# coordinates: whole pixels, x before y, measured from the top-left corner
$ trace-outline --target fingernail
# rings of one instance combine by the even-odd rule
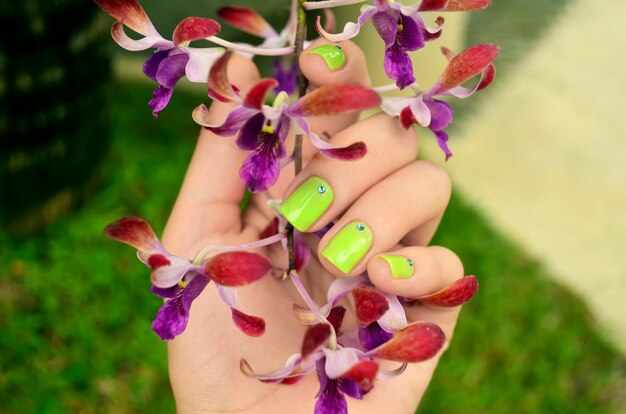
[[[387,262],[391,271],[392,278],[397,279],[407,279],[413,276],[414,272],[414,265],[412,260],[403,256],[397,255],[381,255],[380,258]]]
[[[371,230],[364,223],[358,222],[351,222],[343,228],[335,235],[324,249],[321,254],[334,265],[343,272],[347,274],[356,266],[369,250],[373,241],[373,236]]]
[[[346,61],[346,57],[344,52],[341,46],[337,45],[330,45],[326,44],[315,48],[308,51],[309,54],[317,54],[322,57],[325,61],[330,71],[335,71],[340,69],[344,66]]]
[[[325,181],[318,177],[313,176],[304,181],[281,205],[281,212],[292,225],[300,231],[305,231],[310,227],[324,214],[331,204],[334,197],[332,189]]]

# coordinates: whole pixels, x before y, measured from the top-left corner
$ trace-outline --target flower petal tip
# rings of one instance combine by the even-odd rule
[[[242,251],[230,252],[220,254],[210,259],[204,267],[205,274],[219,285],[235,287],[247,285],[256,281],[269,274],[272,268],[272,265],[268,258],[260,254]]]
[[[364,324],[368,324],[377,320],[389,309],[389,305],[385,297],[374,289],[364,288],[357,288],[352,290],[352,295],[355,301],[356,315],[360,322]]]
[[[143,251],[149,251],[155,248],[158,244],[158,240],[156,235],[148,222],[143,219],[135,217],[126,217],[108,225],[104,230],[104,234],[113,239],[114,239]]]
[[[340,148],[320,149],[321,153],[330,158],[342,160],[347,161],[351,161],[358,160],[364,157],[367,153],[367,145],[363,142],[357,142],[346,147]]]
[[[246,314],[234,308],[231,308],[232,318],[235,325],[244,333],[249,336],[256,337],[262,336],[265,331],[265,322],[262,318]]]
[[[432,294],[414,298],[419,301],[431,305],[443,307],[452,307],[459,306],[469,301],[477,293],[479,286],[479,282],[475,276],[472,275],[461,278],[442,289]]]
[[[438,325],[427,322],[416,322],[409,325],[404,329],[395,333],[393,337],[387,342],[372,351],[372,356],[380,358],[402,362],[419,362],[427,360],[436,355],[444,346],[446,339],[445,334]]]
[[[210,18],[194,17],[187,17],[180,22],[176,27],[173,34],[173,40],[176,45],[183,43],[206,38],[218,34],[221,28],[218,22]]]

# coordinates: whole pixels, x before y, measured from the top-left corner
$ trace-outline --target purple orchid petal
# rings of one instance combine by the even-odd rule
[[[277,57],[272,66],[274,77],[278,82],[278,86],[274,89],[276,93],[285,92],[289,95],[292,95],[297,89],[297,85],[298,67],[294,60],[288,66],[284,66],[281,59]]]
[[[157,82],[157,73],[160,63],[167,57],[168,57],[173,48],[168,49],[157,50],[144,62],[143,69],[144,74],[151,79]]]
[[[236,141],[238,148],[248,151],[254,151],[257,147],[262,128],[265,121],[265,117],[262,113],[258,113],[245,122],[240,130]]]
[[[335,34],[327,32],[322,26],[321,21],[321,16],[318,16],[316,22],[316,29],[321,36],[330,41],[335,43],[354,38],[360,31],[361,26],[375,14],[377,13],[377,7],[368,6],[363,8],[359,17],[356,23],[350,22],[346,23],[342,32]]]
[[[386,49],[384,57],[384,68],[386,73],[391,79],[395,80],[399,89],[403,89],[415,82],[411,60],[406,51],[402,49],[397,43]]]
[[[359,362],[360,356],[363,353],[353,348],[340,348],[333,350],[326,348],[321,349],[324,353],[326,358],[325,365],[325,371],[327,376],[332,379],[338,378],[350,370],[353,366]]]
[[[448,137],[447,133],[444,131],[433,131],[439,146],[443,151],[445,155],[445,160],[447,161],[453,154],[447,145]]]
[[[407,51],[415,51],[424,47],[425,45],[425,39],[416,22],[413,18],[401,14],[402,30],[397,30],[396,40],[403,49]]]
[[[430,112],[431,116],[431,120],[429,128],[434,131],[440,131],[449,126],[453,119],[453,115],[451,106],[447,103],[439,100],[431,99],[425,99],[424,102],[428,108]]]
[[[333,379],[329,379],[325,372],[324,367],[325,361],[322,359],[317,362],[317,372],[320,385],[320,389],[317,395],[316,394],[317,399],[314,410],[314,414],[348,414],[347,403],[343,393],[340,391],[338,381]]]
[[[355,399],[362,399],[367,392],[360,387],[356,382],[350,379],[346,378],[342,378],[338,381],[340,390],[345,394]]]
[[[358,335],[359,341],[365,350],[369,351],[376,348],[381,345],[390,340],[394,334],[384,331],[377,322],[373,322],[367,325],[360,325],[358,331]]]
[[[191,304],[200,294],[209,282],[209,279],[204,276],[199,275],[190,282],[185,288],[181,288],[179,295],[165,302],[158,312],[152,324],[152,328],[159,337],[164,340],[170,340],[183,332],[187,325]]]
[[[397,296],[382,292],[389,304],[389,308],[385,314],[378,320],[378,323],[381,327],[384,330],[391,333],[404,329],[408,323],[405,311]]]
[[[136,40],[129,37],[124,30],[124,23],[120,22],[115,22],[111,28],[111,34],[115,42],[124,49],[131,51],[141,51],[150,48],[173,48],[174,43],[165,39],[159,35],[150,35]]]
[[[173,88],[180,78],[182,78],[185,74],[185,68],[190,57],[185,53],[177,53],[175,54],[171,54],[160,62],[156,74],[156,79],[159,84],[167,88]]]
[[[240,131],[245,122],[253,116],[259,112],[254,109],[243,107],[238,107],[230,112],[223,124],[219,125],[214,125],[210,123],[208,108],[203,104],[202,104],[193,110],[192,117],[195,122],[219,136],[232,136],[236,134]]]
[[[361,396],[368,392],[373,388],[375,379],[379,368],[377,363],[372,360],[367,359],[363,359],[349,370],[342,379],[342,381],[347,380],[353,381],[357,385],[360,390],[360,394]],[[358,398],[351,394],[342,387],[342,390],[354,398]]]
[[[173,89],[164,87],[165,86],[159,86],[154,90],[152,98],[148,103],[148,104],[152,110],[153,117],[156,118],[158,117],[158,113],[166,108],[171,98],[173,93]]]
[[[169,299],[174,298],[179,295],[181,290],[183,289],[181,286],[177,285],[167,288],[160,288],[154,285],[151,285],[150,290],[157,296],[164,299]]]
[[[252,192],[261,192],[266,190],[270,187],[277,181],[280,171],[280,163],[273,153],[265,154],[267,153],[252,152],[245,160],[239,172],[241,178],[244,182],[248,190]]]
[[[379,34],[384,42],[386,48],[391,47],[396,41],[396,36],[398,32],[398,22],[396,17],[392,16],[390,12],[378,12],[372,16],[372,22],[376,30]]]

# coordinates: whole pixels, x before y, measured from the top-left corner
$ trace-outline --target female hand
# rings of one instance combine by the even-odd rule
[[[357,114],[316,117],[311,120],[313,130],[320,134],[326,132],[339,147],[363,140],[368,148],[367,156],[357,161],[339,161],[322,156],[305,140],[303,159],[305,168],[294,178],[292,166],[285,167],[278,182],[265,194],[254,194],[243,216],[239,207],[245,189],[238,172],[247,154],[236,147],[235,138],[219,137],[206,130],[202,132],[179,195],[163,236],[163,244],[173,254],[190,257],[207,244],[242,244],[256,240],[275,214],[267,205],[268,198],[281,198],[303,206],[303,211],[284,209],[285,214],[295,226],[306,230],[305,240],[312,250],[311,261],[300,277],[317,304],[323,304],[328,286],[335,278],[356,275],[367,271],[373,284],[382,291],[405,297],[415,297],[435,292],[464,275],[462,264],[455,254],[442,247],[428,245],[442,217],[450,196],[450,180],[443,169],[427,161],[417,161],[418,141],[415,132],[403,130],[397,120],[380,113],[358,122]],[[267,323],[266,333],[260,338],[246,337],[231,322],[230,310],[221,303],[214,284],[210,283],[193,304],[188,325],[184,333],[169,342],[169,370],[178,413],[268,413],[285,412],[312,413],[319,384],[314,373],[295,385],[266,384],[245,376],[239,370],[240,359],[245,358],[260,372],[273,371],[282,367],[288,356],[299,351],[305,328],[291,316],[292,303],[304,304],[290,281],[268,277],[239,290],[238,302],[246,312],[263,317]],[[377,381],[373,390],[362,400],[347,399],[351,413],[414,413],[441,356],[441,352],[426,362],[411,364],[401,376],[387,381]],[[304,52],[300,58],[301,69],[313,86],[344,84],[369,84],[364,55],[354,44],[345,41],[341,45],[346,56],[346,64],[333,72],[319,55]],[[406,310],[409,321],[421,320],[439,324],[450,341],[460,308],[439,308],[429,305],[418,304]],[[250,60],[234,55],[228,69],[230,79],[244,94],[260,77]],[[400,255],[412,260],[414,272],[411,277],[394,277],[387,261],[381,258],[383,254]],[[301,195],[321,183],[332,197],[331,203],[302,202]],[[261,250],[277,266],[287,268],[287,254],[279,243]],[[215,102],[209,110],[214,124],[223,122],[233,105]],[[336,224],[320,239],[312,233],[337,219]],[[354,306],[343,299],[348,310],[345,325],[354,324]],[[292,133],[287,141],[288,153],[292,152],[294,139]],[[308,49],[327,42],[318,39]],[[360,223],[365,230],[353,230]]]

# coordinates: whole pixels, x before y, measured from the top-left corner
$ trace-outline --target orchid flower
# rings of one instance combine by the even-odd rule
[[[244,286],[259,280],[271,272],[272,264],[267,258],[259,254],[247,252],[242,250],[260,247],[280,241],[286,236],[282,233],[243,246],[209,246],[201,251],[193,261],[170,254],[162,245],[149,223],[142,219],[133,217],[126,217],[107,226],[104,231],[107,236],[136,248],[138,258],[152,270],[151,278],[152,282],[151,291],[158,296],[167,300],[160,308],[151,327],[162,340],[170,340],[183,332],[186,327],[192,302],[198,297],[211,280],[215,283],[222,301],[231,308],[232,320],[238,328],[250,336],[258,336],[264,334],[265,322],[261,318],[243,313],[237,307],[236,287]],[[222,252],[206,259],[207,254]]]
[[[390,332],[383,330],[376,321],[390,310],[385,297],[372,286],[365,287],[366,279],[362,276],[357,276],[346,282],[338,279],[329,290],[330,303],[334,302],[350,288],[354,297],[357,317],[360,323],[357,341],[351,340],[352,336],[340,334],[341,327],[346,310],[341,306],[328,307],[326,315],[308,328],[305,334],[300,352],[289,357],[284,368],[272,373],[256,374],[247,361],[242,359],[240,366],[243,373],[264,382],[291,384],[298,381],[315,369],[320,383],[314,414],[347,413],[346,395],[359,400],[373,388],[375,379],[387,379],[398,375],[403,372],[409,362],[420,362],[430,359],[440,351],[446,340],[443,331],[435,324],[424,322],[405,323],[400,329]],[[472,297],[477,288],[474,277],[465,277],[435,294],[421,297],[424,302],[457,306]],[[402,363],[398,368],[390,371],[381,370],[375,359],[385,359]],[[432,302],[433,295],[439,299]]]
[[[449,59],[449,63],[441,76],[432,88],[420,94],[417,85],[411,85],[417,95],[410,97],[393,97],[383,99],[382,109],[390,116],[399,116],[402,126],[407,130],[413,123],[429,128],[433,132],[440,147],[444,152],[447,160],[453,154],[447,146],[448,136],[444,129],[452,123],[453,113],[451,106],[446,102],[434,98],[434,96],[452,96],[462,99],[466,98],[490,85],[495,77],[495,68],[492,63],[498,55],[499,49],[495,44],[484,43],[473,46],[456,55],[446,48],[442,48],[442,52]],[[479,74],[481,74],[480,80],[473,88],[469,89],[460,85]],[[375,89],[382,91],[385,87]]]
[[[219,23],[209,18],[193,17],[184,18],[176,27],[171,40],[166,39],[158,32],[142,7],[136,0],[94,0],[100,8],[118,21],[113,24],[111,31],[113,39],[123,48],[130,51],[140,51],[152,48],[157,50],[144,63],[143,70],[146,75],[159,84],[149,102],[154,117],[167,106],[171,98],[175,84],[184,76],[192,82],[206,83],[210,67],[224,51],[223,47],[199,48],[188,47],[190,42],[203,39],[248,53],[276,55],[293,53],[293,48],[271,49],[248,48],[235,45],[215,36],[220,30]],[[131,38],[124,32],[124,25],[145,37],[137,40]]]
[[[279,33],[260,15],[251,8],[239,6],[226,6],[218,9],[217,13],[220,18],[232,26],[244,32],[265,39],[259,48],[278,48],[295,44],[298,1],[292,0],[290,10],[290,16],[286,25]],[[274,61],[272,66],[274,78],[278,81],[275,92],[285,91],[288,95],[292,95],[297,89],[297,82],[298,68],[294,55],[283,58],[277,57]],[[326,30],[334,30],[335,24],[335,17],[329,9],[325,9],[326,21]]]
[[[426,41],[434,40],[440,36],[444,20],[440,16],[436,21],[437,27],[429,29],[420,13],[430,11],[465,11],[483,9],[491,5],[491,0],[425,0],[410,6],[405,6],[392,0],[374,0],[374,6],[363,6],[356,23],[348,22],[341,33],[333,34],[328,32],[321,27],[319,17],[316,25],[318,32],[329,41],[338,42],[353,38],[358,34],[363,24],[370,19],[385,44],[384,67],[386,74],[395,81],[398,88],[403,89],[415,82],[412,65],[408,52],[415,51],[424,47]],[[354,4],[364,1],[346,0],[326,0],[328,1],[306,2],[304,7],[308,10]]]
[[[343,148],[338,148],[324,141],[312,131],[306,117],[359,111],[379,105],[380,97],[371,89],[356,85],[335,85],[323,86],[307,94],[291,104],[287,103],[287,94],[283,92],[279,93],[271,106],[264,104],[266,96],[279,83],[274,79],[259,80],[242,99],[228,80],[226,72],[227,63],[231,53],[227,51],[215,64],[209,73],[209,97],[224,102],[235,101],[241,103],[228,116],[222,125],[213,125],[209,123],[208,109],[202,104],[195,109],[192,116],[196,122],[216,134],[222,136],[232,136],[238,133],[237,144],[240,149],[250,152],[240,170],[240,175],[246,186],[252,192],[265,191],[277,181],[281,166],[280,160],[286,157],[285,140],[293,123],[311,139],[312,144],[328,157],[346,160],[360,159],[366,152],[366,146],[362,141]]]

